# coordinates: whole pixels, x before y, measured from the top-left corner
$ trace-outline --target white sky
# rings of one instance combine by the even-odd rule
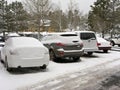
[[[91,8],[90,9],[90,5],[94,5],[92,4],[97,0],[74,0],[77,4],[78,2],[78,7],[80,8],[80,12],[81,10],[85,15],[85,13],[89,13],[88,12]],[[68,8],[68,3],[69,5],[70,0],[52,0],[53,2],[61,6],[64,11]],[[17,1],[15,0],[7,0],[8,2],[15,1]],[[16,0],[18,1],[22,1],[23,0]]]
[[[77,4],[78,2],[78,7],[80,8],[80,12],[81,11],[84,13],[88,13],[88,12],[91,8],[90,9],[90,5],[94,5],[92,4],[97,0],[72,0],[75,1]],[[70,0],[63,0],[65,1],[61,0],[51,0],[54,2],[58,4],[58,3],[61,4],[62,9],[64,10],[68,8],[68,4],[70,3]]]

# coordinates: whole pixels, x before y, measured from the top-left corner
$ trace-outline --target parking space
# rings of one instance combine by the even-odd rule
[[[53,79],[56,77],[60,77],[59,76],[71,73],[93,67],[97,65],[107,63],[113,61],[117,59],[120,59],[120,52],[113,51],[109,51],[108,53],[99,52],[95,53],[91,56],[89,56],[85,55],[80,58],[81,61],[75,62],[66,61],[68,62],[60,61],[62,62],[56,62],[50,61],[50,62],[46,70],[44,70],[37,68],[31,68],[20,70],[15,70],[15,71],[10,73],[6,71],[6,70],[2,64],[0,62],[0,80],[1,84],[0,86],[0,90],[9,90],[7,89],[12,90],[18,88],[25,88],[30,86],[31,87],[35,85],[40,82],[54,78]]]

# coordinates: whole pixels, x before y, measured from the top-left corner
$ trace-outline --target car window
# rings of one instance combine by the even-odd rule
[[[77,36],[77,34],[61,34],[63,35],[59,35],[65,37]]]
[[[120,36],[117,37],[120,38]]]
[[[80,38],[83,40],[87,40],[92,38],[96,39],[95,34],[93,33],[80,33]]]

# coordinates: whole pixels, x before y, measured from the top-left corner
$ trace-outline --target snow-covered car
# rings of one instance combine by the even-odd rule
[[[31,67],[40,67],[45,69],[49,63],[49,53],[48,49],[44,46],[43,45],[41,42],[34,38],[30,37],[14,37],[7,39],[5,43],[5,46],[2,48],[1,53],[1,59],[3,63],[4,63],[7,70],[11,70],[12,68],[16,68]]]
[[[58,58],[64,58],[68,57],[66,58],[71,58],[75,61],[78,61],[81,55],[83,55],[84,50],[83,49],[83,42],[80,40],[78,35],[73,32],[62,32],[60,33],[52,33],[48,34],[44,37],[41,39],[41,42],[49,49],[50,57],[51,60],[58,60]]]
[[[109,49],[110,50],[111,50],[111,46],[109,41],[105,40],[104,38],[98,37],[97,38],[97,42],[99,50],[103,50],[103,52],[107,53]]]
[[[98,51],[98,49],[96,37],[95,32],[91,31],[75,31],[75,32],[83,42],[83,47],[84,45],[83,49],[84,47],[84,52],[88,54],[88,55],[92,55],[94,53],[92,52]]]

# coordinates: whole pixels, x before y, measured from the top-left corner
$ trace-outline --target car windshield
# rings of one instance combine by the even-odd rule
[[[80,37],[81,37],[82,40],[87,40],[92,38],[96,38],[94,33],[81,33]]]

